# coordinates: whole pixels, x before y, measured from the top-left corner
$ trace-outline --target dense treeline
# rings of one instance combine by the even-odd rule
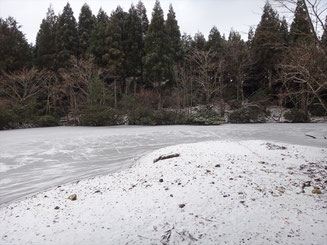
[[[28,44],[17,22],[11,17],[5,20],[0,19],[0,128],[6,128],[33,125],[41,126],[56,125],[60,119],[66,118],[67,123],[86,125],[113,125],[122,123],[141,124],[201,123],[214,124],[226,116],[226,111],[231,110],[230,121],[240,122],[257,121],[266,113],[267,106],[274,105],[292,108],[292,121],[307,121],[311,115],[326,115],[327,109],[327,20],[321,25],[323,32],[320,37],[314,28],[312,18],[305,0],[298,0],[293,20],[290,26],[285,19],[280,17],[268,2],[265,4],[261,20],[256,29],[250,29],[247,42],[243,40],[238,32],[232,30],[226,39],[214,25],[207,39],[199,32],[193,37],[186,34],[181,34],[173,7],[170,5],[166,18],[158,0],[155,4],[150,22],[144,5],[141,1],[126,12],[119,6],[109,15],[101,8],[95,17],[87,3],[83,5],[77,22],[68,2],[61,14],[56,15],[51,7],[42,21],[34,46]],[[206,110],[191,113],[193,108],[199,105],[205,106]],[[220,110],[210,110],[214,106]],[[320,16],[316,15],[317,20],[321,21]]]

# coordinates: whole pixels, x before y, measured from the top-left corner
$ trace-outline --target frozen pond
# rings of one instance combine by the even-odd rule
[[[120,170],[133,164],[137,158],[150,151],[170,145],[213,140],[234,140],[257,139],[320,147],[327,147],[327,124],[227,124],[220,126],[157,126],[153,127],[131,126],[105,127],[62,127],[27,129],[0,131],[0,204],[6,203],[53,186],[79,179]],[[316,139],[306,136],[306,134],[317,137]]]

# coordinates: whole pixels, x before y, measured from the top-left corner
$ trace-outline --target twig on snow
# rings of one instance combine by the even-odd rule
[[[174,229],[174,225],[173,227],[165,232],[163,236],[162,234],[161,240],[160,242],[164,245],[168,245],[170,240],[172,231]]]
[[[199,241],[191,235],[188,231],[183,230],[182,232],[177,232],[176,230],[176,233],[180,235],[183,239],[184,241],[185,237],[191,240],[192,241]]]

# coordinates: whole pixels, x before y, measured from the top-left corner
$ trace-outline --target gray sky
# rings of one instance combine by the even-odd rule
[[[215,24],[220,32],[228,37],[228,33],[232,28],[240,33],[244,39],[246,39],[249,28],[258,24],[260,20],[265,0],[162,0],[160,1],[166,17],[169,4],[172,3],[177,16],[177,19],[182,33],[185,32],[193,36],[196,32],[201,31],[207,37],[210,30]],[[56,14],[62,11],[68,0],[0,0],[0,17],[5,18],[12,15],[22,26],[21,30],[25,33],[28,42],[35,43],[36,35],[42,20],[45,16],[48,8],[51,3]],[[139,0],[69,0],[75,16],[77,20],[81,7],[86,2],[91,8],[94,14],[96,14],[101,6],[106,11],[108,15],[119,5],[127,12],[132,3],[136,4]],[[148,12],[148,18],[151,19],[151,15],[155,0],[143,0]]]

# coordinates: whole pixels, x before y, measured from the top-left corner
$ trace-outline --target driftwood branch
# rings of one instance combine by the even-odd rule
[[[160,156],[153,161],[153,163],[155,163],[159,161],[168,159],[173,158],[179,157],[181,155],[177,153],[178,154],[173,154]]]
[[[305,134],[305,136],[312,137],[310,138],[316,139],[316,137],[308,134]]]

